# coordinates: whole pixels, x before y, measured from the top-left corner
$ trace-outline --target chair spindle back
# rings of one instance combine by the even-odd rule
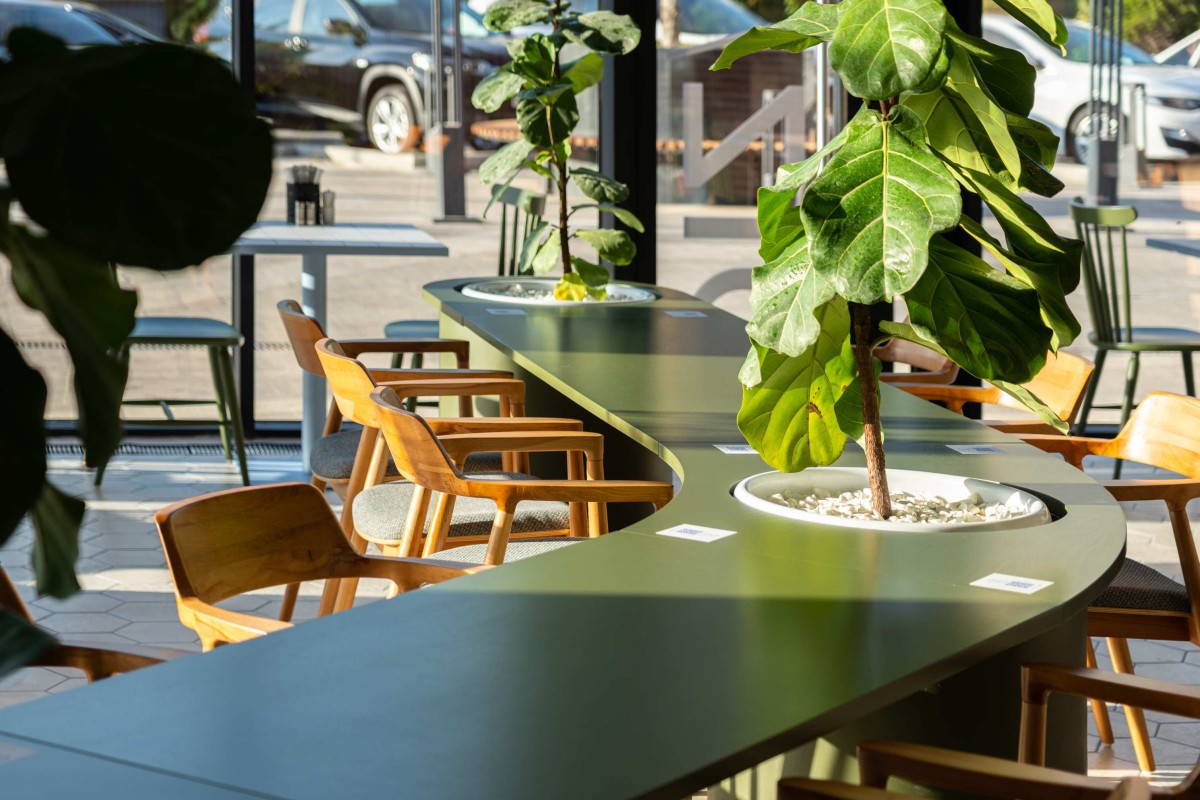
[[[1087,206],[1080,197],[1069,203],[1070,215],[1076,226],[1077,234],[1084,244],[1083,269],[1085,287],[1094,336],[1097,343],[1132,342],[1131,301],[1126,229],[1137,217],[1136,209],[1128,206]]]
[[[518,274],[520,255],[526,240],[536,226],[543,220],[545,205],[545,195],[509,186],[495,186],[492,190],[493,200],[501,205],[501,234],[499,251],[498,272],[500,276],[514,276]]]

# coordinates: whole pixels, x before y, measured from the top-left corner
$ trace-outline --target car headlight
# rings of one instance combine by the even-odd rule
[[[1152,96],[1147,98],[1148,102],[1154,104],[1181,110],[1195,110],[1200,109],[1200,98],[1162,97],[1156,97]]]
[[[412,61],[415,67],[423,71],[428,71],[431,63],[431,59],[429,54],[422,52],[417,52],[412,55]]]

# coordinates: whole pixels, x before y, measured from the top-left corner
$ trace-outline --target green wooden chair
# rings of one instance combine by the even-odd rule
[[[238,395],[232,365],[232,349],[242,344],[243,336],[236,327],[216,319],[193,317],[137,317],[133,330],[120,350],[119,357],[127,363],[132,347],[185,348],[203,348],[207,349],[215,399],[181,398],[123,399],[122,405],[160,407],[166,418],[161,420],[138,420],[139,425],[162,427],[193,427],[199,424],[216,424],[220,432],[225,458],[230,461],[236,452],[243,484],[250,484]],[[215,422],[176,419],[172,410],[174,406],[216,405],[217,415]],[[103,478],[103,470],[97,470],[95,484],[99,487]]]
[[[1071,217],[1085,246],[1083,277],[1092,325],[1089,340],[1096,346],[1095,373],[1081,407],[1075,435],[1086,435],[1087,419],[1092,408],[1121,408],[1121,426],[1127,422],[1133,407],[1141,353],[1149,352],[1175,352],[1181,355],[1186,393],[1195,396],[1192,353],[1200,349],[1200,331],[1181,328],[1133,326],[1131,318],[1131,292],[1126,229],[1137,217],[1136,209],[1128,206],[1089,206],[1077,197],[1069,206]],[[1101,370],[1110,351],[1128,352],[1130,356],[1121,405],[1096,406],[1094,400]]]

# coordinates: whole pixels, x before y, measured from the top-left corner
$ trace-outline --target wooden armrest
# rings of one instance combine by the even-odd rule
[[[74,668],[82,671],[93,681],[151,666],[165,661],[193,654],[188,651],[170,648],[129,645],[119,649],[98,645],[77,645],[60,643],[48,649],[36,661],[36,666]]]
[[[776,800],[912,800],[911,796],[884,790],[879,788],[853,785],[839,782],[804,778],[783,778],[778,782]]]
[[[459,367],[465,368],[469,361],[469,344],[466,340],[433,338],[417,338],[409,339],[390,338],[386,339],[361,339],[337,340],[347,357],[355,358],[365,353],[454,353]]]
[[[531,417],[490,417],[486,418],[464,417],[432,417],[425,420],[437,436],[480,433],[520,431],[582,431],[582,421],[563,418]]]
[[[1200,688],[1127,674],[1120,674],[1084,668],[1052,664],[1027,664],[1022,667],[1022,698],[1025,703],[1044,705],[1049,694],[1055,692],[1102,700],[1107,702],[1200,719]]]
[[[891,385],[917,397],[928,400],[944,402],[950,410],[961,413],[964,403],[971,402],[996,404],[1000,397],[1000,390],[994,386],[982,387],[903,382],[892,382]]]
[[[603,435],[579,431],[502,431],[498,432],[445,435],[438,437],[443,446],[453,459],[460,464],[471,453],[499,450],[505,452],[558,452],[583,451],[591,462],[603,460]]]
[[[509,480],[505,481],[472,481],[474,487],[485,486],[484,494],[493,499],[540,500],[565,502],[649,502],[660,508],[673,498],[673,488],[672,484],[648,481],[598,480]]]
[[[1063,455],[1067,461],[1077,467],[1081,467],[1083,458],[1088,455],[1108,455],[1113,445],[1111,440],[1070,436],[1054,434],[1022,434],[1019,438],[1026,443],[1046,452]]]
[[[292,623],[227,610],[201,601],[194,598],[183,598],[179,601],[181,618],[191,616],[197,625],[208,628],[219,641],[237,642],[290,628]]]
[[[1192,499],[1200,498],[1200,480],[1190,479],[1165,479],[1161,480],[1108,480],[1099,482],[1117,501],[1159,500],[1185,503]]]
[[[378,385],[392,388],[402,400],[412,397],[457,396],[498,396],[507,398],[524,404],[524,382],[518,379],[481,377],[483,378],[432,380],[403,380],[378,382]]]
[[[1075,800],[1102,800],[1113,791],[1112,783],[1105,780],[993,757],[964,753],[923,745],[895,742],[868,742],[860,745],[858,751],[861,778],[864,785],[883,788],[890,776],[952,790],[1008,799],[1016,797],[1025,800],[1062,800],[1065,796]]]
[[[367,368],[377,383],[404,381],[414,381],[423,380],[438,381],[460,379],[512,379],[512,372],[503,371],[464,369],[421,369]]]
[[[381,578],[394,582],[403,592],[419,588],[424,585],[434,584],[482,571],[488,567],[465,565],[460,562],[439,561],[434,559],[422,559],[403,557],[364,556],[348,564],[345,574],[339,577]]]

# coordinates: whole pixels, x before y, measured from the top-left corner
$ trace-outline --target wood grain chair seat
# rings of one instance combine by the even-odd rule
[[[122,399],[122,406],[147,406],[161,408],[166,419],[137,420],[138,425],[158,427],[192,427],[211,424],[218,428],[226,460],[237,459],[243,485],[250,483],[240,408],[232,365],[233,349],[242,345],[243,338],[239,329],[221,320],[198,317],[138,316],[132,331],[121,348],[120,357],[128,363],[131,348],[165,347],[170,348],[204,348],[207,352],[215,399],[182,398]],[[216,407],[217,420],[175,419],[173,407],[212,405]],[[100,485],[103,478],[103,470],[97,470],[95,484]]]
[[[323,437],[314,444],[310,454],[310,468],[315,477],[327,483],[345,482],[350,480],[362,435],[362,428],[353,427]],[[502,458],[499,452],[473,454],[468,461],[465,468],[473,472],[499,472],[502,468]],[[386,475],[390,478],[398,477],[399,473],[389,457],[386,467]]]
[[[1115,609],[1176,612],[1185,614],[1189,612],[1190,606],[1187,589],[1184,585],[1148,566],[1126,557],[1118,574],[1099,596],[1089,606],[1094,609]]]

